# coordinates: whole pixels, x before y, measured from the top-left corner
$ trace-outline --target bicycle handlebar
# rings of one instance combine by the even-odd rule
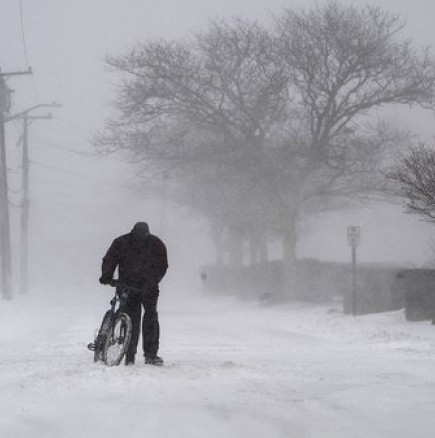
[[[133,292],[138,293],[140,293],[140,289],[129,286],[123,283],[116,279],[112,279],[108,284],[112,287],[119,287],[124,290]]]

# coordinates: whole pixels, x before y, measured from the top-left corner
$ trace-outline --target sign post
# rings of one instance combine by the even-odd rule
[[[361,231],[360,226],[348,226],[347,232],[347,236],[348,244],[351,248],[352,266],[352,312],[353,316],[357,316],[357,279],[356,275],[357,259],[357,248],[360,244],[361,240]]]

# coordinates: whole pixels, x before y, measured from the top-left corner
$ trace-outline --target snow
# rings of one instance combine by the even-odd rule
[[[109,367],[93,363],[92,354],[86,348],[108,304],[112,290],[96,285],[79,292],[55,291],[47,296],[37,292],[0,303],[0,438],[53,438],[122,436],[135,437],[227,438],[244,437],[260,438],[301,437],[343,438],[432,437],[435,424],[435,327],[428,322],[410,323],[405,320],[403,311],[356,317],[341,314],[339,305],[310,305],[301,303],[267,306],[226,297],[206,296],[200,293],[177,293],[163,286],[159,307],[162,328],[161,353],[165,360],[164,368],[147,367],[140,361],[133,367]]]

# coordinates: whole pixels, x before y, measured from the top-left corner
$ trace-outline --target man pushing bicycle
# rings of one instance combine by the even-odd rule
[[[142,332],[143,350],[146,364],[159,366],[163,365],[163,359],[157,355],[159,349],[160,327],[158,318],[157,305],[159,294],[159,284],[166,273],[168,267],[166,246],[157,236],[150,234],[148,224],[144,222],[137,222],[130,233],[120,236],[114,240],[103,259],[102,264],[102,274],[99,280],[101,284],[110,284],[117,267],[119,281],[129,286],[140,290],[140,294],[133,294],[129,296],[124,310],[130,317],[132,322],[132,338],[126,356],[125,365],[134,365],[140,331],[141,315],[141,305],[144,309],[144,316],[142,322]]]

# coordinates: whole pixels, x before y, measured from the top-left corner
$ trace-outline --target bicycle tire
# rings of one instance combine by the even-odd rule
[[[128,350],[131,338],[132,330],[132,323],[130,317],[125,313],[119,313],[115,319],[106,337],[103,349],[103,359],[106,365],[111,366],[115,366],[119,364]]]
[[[104,361],[103,356],[103,351],[110,328],[111,313],[109,309],[105,314],[102,321],[97,337],[94,344],[95,345],[94,354],[94,362]]]

